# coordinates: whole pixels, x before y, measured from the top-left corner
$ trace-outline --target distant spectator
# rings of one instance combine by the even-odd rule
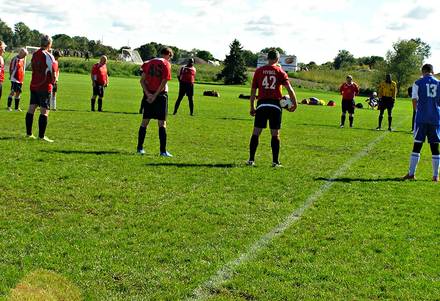
[[[364,101],[367,102],[369,107],[372,109],[374,109],[378,106],[379,100],[377,93],[378,92],[373,92],[371,96]]]
[[[2,88],[4,80],[4,60],[3,55],[5,51],[6,47],[6,44],[2,41],[0,39],[0,99],[1,101],[2,93]]]
[[[91,77],[93,89],[93,94],[91,98],[91,111],[95,111],[96,96],[98,98],[98,111],[101,112],[103,103],[104,91],[105,87],[107,87],[109,83],[106,62],[107,64],[107,58],[104,54],[100,59],[100,62],[95,64],[92,69],[91,73]]]
[[[19,53],[11,60],[9,69],[11,85],[11,91],[8,97],[8,111],[12,111],[11,104],[12,106],[12,100],[15,95],[15,111],[22,111],[19,106],[20,98],[22,91],[22,86],[24,81],[25,69],[25,59],[28,52],[25,48],[21,48]]]
[[[90,58],[89,53],[87,50],[85,53],[85,61],[89,61]]]

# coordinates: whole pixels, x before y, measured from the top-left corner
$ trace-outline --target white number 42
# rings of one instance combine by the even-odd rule
[[[427,96],[429,97],[433,97],[433,98],[437,97],[437,90],[438,86],[434,84],[426,84],[427,90]]]

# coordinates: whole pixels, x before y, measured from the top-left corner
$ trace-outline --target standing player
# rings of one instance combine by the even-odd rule
[[[91,73],[91,77],[93,89],[93,94],[91,100],[91,111],[95,111],[96,98],[98,95],[98,111],[102,113],[102,105],[104,94],[104,88],[107,87],[109,83],[106,62],[107,64],[107,58],[104,54],[100,59],[100,62],[95,64],[92,69]]]
[[[144,95],[142,100],[144,104],[143,113],[143,119],[138,134],[138,138],[137,153],[142,155],[146,153],[143,148],[147,127],[151,119],[157,119],[159,128],[160,152],[160,156],[167,157],[173,157],[166,149],[167,134],[166,133],[166,121],[168,106],[168,87],[167,83],[171,78],[171,65],[169,62],[173,55],[173,52],[171,48],[163,48],[160,53],[162,58],[155,58],[146,62],[142,66],[142,76],[140,81]]]
[[[22,91],[22,86],[24,81],[25,69],[25,59],[28,52],[25,48],[22,48],[17,56],[16,56],[11,60],[10,67],[9,72],[10,70],[11,90],[10,94],[8,97],[8,111],[12,111],[11,104],[12,106],[12,100],[15,95],[15,111],[22,111],[19,106],[20,98]]]
[[[181,66],[178,77],[179,83],[179,94],[175,104],[174,109],[173,115],[176,115],[181,102],[184,96],[187,95],[189,103],[190,115],[193,116],[193,112],[194,106],[193,102],[194,88],[194,84],[196,72],[196,68],[194,66],[194,59],[190,58],[186,66]]]
[[[25,118],[26,124],[27,137],[35,139],[35,138],[32,134],[32,127],[34,114],[37,107],[40,107],[39,126],[39,137],[42,141],[51,142],[54,141],[45,136],[45,133],[48,121],[48,117],[50,108],[50,97],[55,79],[54,75],[56,72],[56,67],[53,63],[55,59],[49,52],[52,44],[52,39],[47,35],[42,35],[40,42],[40,49],[35,52],[32,56],[31,67],[32,65],[32,76],[30,85],[31,95],[29,108]]]
[[[6,47],[6,45],[1,39],[0,41],[0,99],[1,101],[2,93],[2,88],[4,80],[4,60],[3,55],[5,51]]]
[[[396,82],[392,80],[391,74],[387,74],[385,81],[380,83],[379,88],[379,109],[380,111],[377,130],[381,130],[382,121],[383,119],[383,115],[386,108],[388,115],[388,130],[392,132],[392,112],[397,94],[397,86]]]
[[[339,90],[342,96],[342,111],[340,128],[343,128],[345,123],[346,115],[347,111],[349,113],[349,117],[350,127],[353,127],[354,116],[355,106],[355,102],[354,100],[355,96],[359,94],[359,88],[357,84],[353,80],[352,75],[347,75],[346,82],[341,85]]]
[[[56,111],[56,96],[58,88],[59,70],[59,65],[58,61],[61,56],[61,52],[59,50],[55,50],[53,53],[54,58],[55,60],[53,63],[56,68],[55,76],[55,83],[54,83],[51,95],[50,106],[52,110]]]
[[[245,163],[250,166],[255,166],[255,155],[259,141],[259,137],[263,129],[267,127],[267,123],[268,119],[271,131],[272,167],[282,167],[279,161],[280,139],[280,132],[282,117],[282,109],[280,106],[280,101],[282,98],[282,92],[281,85],[286,88],[292,102],[292,107],[288,110],[291,112],[295,111],[297,107],[297,102],[295,93],[289,81],[288,76],[277,64],[280,56],[278,51],[271,49],[267,54],[268,64],[257,69],[253,77],[250,100],[250,112],[251,116],[255,116],[253,132],[250,142],[250,153],[249,160]],[[255,109],[255,103],[257,88],[258,90],[258,99],[257,106]]]
[[[408,180],[415,180],[415,174],[418,163],[420,159],[420,153],[424,142],[427,136],[430,146],[432,155],[433,181],[438,182],[439,180],[439,169],[440,155],[439,151],[440,135],[440,81],[433,76],[433,66],[429,64],[425,64],[422,68],[423,77],[414,83],[412,91],[412,97],[417,106],[414,131],[414,141],[413,150],[410,159],[410,165],[408,173],[403,179]]]

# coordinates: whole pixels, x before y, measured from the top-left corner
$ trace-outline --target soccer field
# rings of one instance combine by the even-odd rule
[[[64,300],[332,300],[390,299],[397,300],[440,300],[440,186],[431,181],[432,168],[429,147],[424,147],[416,181],[404,182],[399,180],[406,172],[413,140],[409,132],[412,112],[409,100],[398,100],[394,113],[394,132],[376,131],[378,112],[365,109],[356,111],[354,128],[339,129],[340,95],[296,89],[299,99],[312,96],[338,102],[337,108],[300,105],[295,113],[284,112],[281,136],[281,169],[271,168],[270,135],[268,129],[262,134],[254,168],[245,166],[253,121],[249,114],[249,101],[237,99],[239,94],[249,94],[249,86],[196,85],[195,116],[190,118],[186,99],[182,102],[178,115],[168,117],[168,148],[174,158],[160,158],[157,123],[151,123],[147,131],[144,156],[135,155],[140,116],[138,112],[141,95],[139,80],[135,78],[111,78],[104,101],[104,113],[90,113],[90,76],[62,74],[60,78],[57,112],[50,113],[47,135],[56,141],[52,144],[24,139],[24,112],[6,112],[5,86],[0,115],[0,149],[2,156],[0,167],[0,300],[56,300],[45,296],[67,296]],[[177,80],[170,83],[169,112],[177,95]],[[218,90],[222,98],[201,97],[203,90]],[[27,108],[29,100],[28,77],[21,107]],[[27,293],[38,297],[24,299]],[[34,118],[34,132],[39,121]]]

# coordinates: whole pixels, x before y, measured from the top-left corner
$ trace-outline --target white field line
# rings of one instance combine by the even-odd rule
[[[204,300],[211,296],[213,291],[220,287],[223,283],[232,277],[235,269],[242,264],[250,260],[256,256],[258,252],[267,247],[270,242],[282,234],[297,221],[301,218],[305,211],[311,207],[320,197],[332,187],[336,180],[349,170],[354,163],[367,155],[377,144],[383,140],[388,133],[388,131],[386,131],[368,144],[365,148],[351,158],[346,162],[332,175],[330,179],[321,186],[313,193],[309,196],[303,204],[289,215],[279,224],[274,228],[265,234],[237,258],[227,263],[206,281],[194,290],[188,300]]]

